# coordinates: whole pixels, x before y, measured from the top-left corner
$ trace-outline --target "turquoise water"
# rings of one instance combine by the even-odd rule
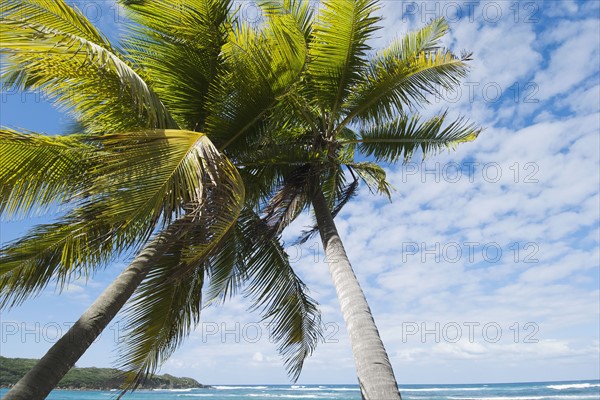
[[[570,381],[568,382],[519,383],[509,384],[475,384],[453,385],[400,385],[403,400],[562,400],[600,399],[600,381]],[[138,391],[123,398],[129,400],[184,400],[189,399],[226,400],[281,399],[321,399],[344,400],[361,400],[357,385],[243,385],[237,386],[229,385],[227,386],[217,386],[213,389],[199,389]],[[51,393],[47,400],[108,400],[116,397],[117,392],[89,391],[68,391],[58,390]],[[7,389],[1,389],[0,394],[4,394]]]

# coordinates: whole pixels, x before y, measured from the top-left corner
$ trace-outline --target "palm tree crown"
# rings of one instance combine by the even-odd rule
[[[262,6],[268,19],[283,15],[292,16],[305,38],[296,43],[307,56],[296,82],[279,99],[274,111],[255,126],[261,140],[246,141],[244,148],[226,148],[225,152],[239,168],[247,186],[255,185],[258,189],[249,191],[249,195],[262,194],[261,198],[251,198],[257,204],[261,204],[268,224],[280,232],[303,210],[308,207],[317,188],[322,188],[334,217],[357,190],[359,181],[364,182],[370,190],[390,196],[391,188],[385,179],[385,170],[379,165],[409,160],[420,149],[424,156],[476,139],[482,129],[462,117],[449,121],[447,110],[427,119],[414,110],[427,104],[429,95],[455,89],[468,70],[469,54],[456,55],[441,46],[440,41],[449,28],[443,19],[435,19],[422,29],[395,40],[387,48],[375,53],[368,43],[378,29],[378,1],[329,0],[321,3],[317,14],[307,3],[288,0],[278,4],[268,2]]]

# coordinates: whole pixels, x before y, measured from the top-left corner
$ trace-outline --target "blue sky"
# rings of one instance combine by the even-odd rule
[[[367,297],[400,383],[458,383],[588,379],[600,377],[599,187],[600,183],[600,2],[556,1],[413,2],[382,1],[383,27],[373,45],[379,49],[396,36],[419,27],[435,16],[445,16],[452,29],[445,42],[451,49],[473,51],[472,70],[459,92],[433,101],[424,114],[448,107],[453,115],[465,115],[487,127],[478,140],[434,158],[386,168],[395,190],[392,203],[362,190],[335,220]],[[236,298],[222,307],[206,309],[201,326],[164,366],[162,372],[193,377],[204,383],[288,383],[283,365],[258,314],[248,314],[246,299]],[[123,260],[98,273],[90,282],[74,282],[60,295],[51,287],[37,298],[1,315],[0,355],[12,357],[41,357],[60,333],[65,331],[126,264]],[[322,307],[326,339],[306,363],[299,383],[354,383],[353,363],[348,339],[317,238],[301,247],[289,247],[290,258]],[[0,124],[59,134],[70,121],[36,95],[2,92]],[[79,366],[109,366],[115,360],[119,326],[119,316],[79,362]],[[113,2],[77,1],[78,6],[113,38],[123,18]],[[4,243],[24,233],[32,221],[2,222],[0,240]],[[283,233],[288,244],[312,221],[307,213]],[[241,3],[243,17],[259,18],[251,3]]]

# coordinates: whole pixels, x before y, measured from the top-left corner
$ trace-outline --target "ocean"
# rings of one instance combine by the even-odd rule
[[[527,383],[436,385],[399,385],[403,400],[540,400],[563,399],[567,400],[600,399],[600,380],[582,381]],[[360,400],[358,385],[222,385],[216,385],[213,389],[141,390],[125,396],[125,400],[185,400],[194,398],[212,400],[288,399],[321,399],[344,400]],[[116,397],[117,391],[78,391],[56,390],[51,393],[47,400],[109,400]],[[6,394],[7,389],[0,389],[0,395]]]

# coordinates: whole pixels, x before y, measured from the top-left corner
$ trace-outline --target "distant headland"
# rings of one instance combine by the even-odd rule
[[[83,390],[104,390],[121,389],[123,382],[123,371],[112,368],[83,368],[73,367],[60,382],[56,389]],[[38,359],[8,358],[0,356],[0,388],[7,388],[11,387],[35,365]],[[211,386],[201,384],[194,379],[185,377],[181,378],[167,374],[162,375],[153,375],[149,377],[143,385],[138,388],[143,389],[177,389],[200,388],[211,388]]]

